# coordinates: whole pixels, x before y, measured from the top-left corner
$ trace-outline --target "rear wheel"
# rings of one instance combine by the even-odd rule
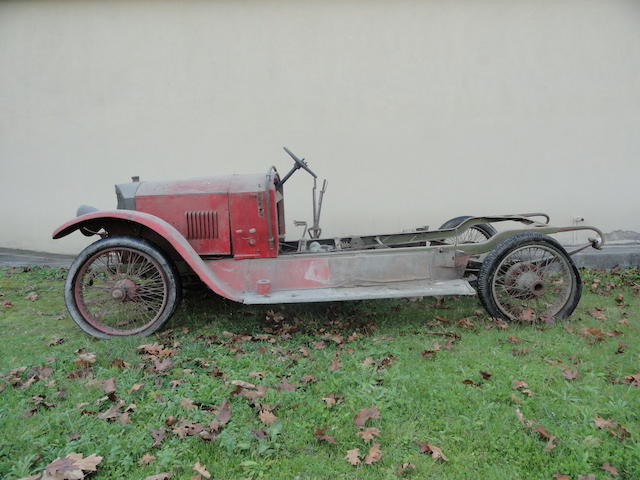
[[[82,330],[98,338],[112,338],[122,336],[147,336],[160,329],[173,313],[179,302],[180,285],[179,278],[173,265],[163,253],[147,241],[129,237],[112,237],[95,242],[80,253],[71,266],[65,286],[65,301],[72,318]]]
[[[530,322],[568,317],[575,309],[580,299],[582,283],[579,273],[572,260],[562,246],[552,238],[538,233],[521,233],[506,239],[487,255],[480,269],[478,277],[478,291],[481,302],[491,316],[513,321]]]
[[[455,237],[443,240],[442,243],[447,244],[459,244],[480,243],[485,241],[497,234],[496,228],[489,224],[479,224],[471,227]],[[465,277],[471,278],[471,282],[475,287],[475,281],[473,278],[477,276],[482,262],[481,256],[470,259],[465,270]],[[442,225],[439,230],[455,228],[467,219],[472,218],[471,216],[461,216],[450,219]]]
[[[471,227],[457,236],[450,239],[445,240],[446,243],[453,243],[456,239],[458,244],[467,243],[478,243],[483,242],[495,235],[497,232],[493,226],[489,224],[479,224]],[[473,217],[469,216],[460,216],[451,219],[441,225],[440,230],[454,228],[458,226],[466,220]]]

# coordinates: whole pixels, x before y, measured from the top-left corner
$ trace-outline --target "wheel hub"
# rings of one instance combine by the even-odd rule
[[[111,296],[113,300],[122,302],[133,299],[135,297],[137,288],[135,282],[129,279],[122,279],[117,281],[111,291]]]
[[[536,265],[529,263],[517,263],[509,268],[505,275],[505,285],[511,295],[517,298],[530,299],[544,294],[545,287]]]

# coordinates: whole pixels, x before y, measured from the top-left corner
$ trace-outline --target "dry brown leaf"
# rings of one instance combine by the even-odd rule
[[[52,340],[48,343],[48,346],[52,346],[59,345],[65,342],[65,339],[60,337]]]
[[[161,473],[145,477],[145,479],[143,480],[164,480],[168,479],[172,477],[173,473],[169,472],[165,472]]]
[[[337,443],[336,442],[335,438],[333,436],[326,434],[327,429],[330,427],[326,426],[325,427],[319,428],[314,429],[314,435],[317,441],[324,441],[333,444]]]
[[[568,380],[575,380],[578,376],[578,370],[576,369],[563,369],[562,371],[562,375]]]
[[[420,448],[420,453],[427,453],[431,454],[432,458],[437,460],[439,459],[446,462],[448,459],[443,453],[441,449],[434,445],[430,444],[426,442],[415,442]]]
[[[114,377],[112,377],[102,382],[102,388],[104,392],[108,394],[113,393],[116,391],[116,381]]]
[[[517,349],[512,349],[512,355],[515,356],[523,356],[529,353],[531,349],[531,347],[525,347],[527,348]]]
[[[415,470],[415,465],[407,462],[402,464],[398,466],[397,471],[397,475],[402,477],[410,471]]]
[[[286,391],[294,391],[296,390],[296,386],[288,382],[287,378],[283,378],[280,384],[279,384],[275,386],[276,390],[277,390],[281,392]]]
[[[260,421],[265,425],[271,425],[277,421],[277,417],[272,413],[269,411],[265,410],[261,410],[258,416],[259,416]]]
[[[519,421],[524,427],[529,428],[533,425],[533,422],[531,421],[526,420],[519,408],[517,408],[515,412],[516,416]]]
[[[255,389],[256,385],[240,380],[233,380],[229,383],[232,385],[241,387],[247,389]]]
[[[570,476],[565,474],[555,473],[553,476],[555,480],[570,480]]]
[[[631,434],[629,432],[625,427],[620,424],[618,424],[611,419],[605,419],[601,417],[595,417],[594,422],[597,427],[601,429],[607,430],[610,435],[619,440],[622,441]]]
[[[356,449],[348,450],[345,457],[345,458],[350,464],[356,466],[361,463],[361,454],[358,448],[354,448]]]
[[[74,361],[77,366],[81,368],[86,367],[91,367],[95,363],[96,359],[96,353],[82,353],[78,354]]]
[[[365,408],[360,410],[354,417],[354,424],[359,427],[364,427],[366,423],[369,419],[380,419],[380,413],[378,409],[374,406],[375,407]]]
[[[165,438],[167,431],[164,427],[159,428],[161,429],[150,429],[150,433],[152,437],[153,441],[153,443],[152,447],[155,448],[159,448],[162,441]]]
[[[46,466],[41,478],[49,480],[79,480],[84,479],[88,472],[93,472],[97,470],[97,465],[102,461],[102,457],[92,454],[84,459],[82,454],[74,453],[69,453],[65,458],[58,458]],[[34,477],[39,479],[39,476]]]
[[[374,427],[370,427],[357,433],[363,440],[366,443],[368,443],[380,434],[380,430]]]
[[[531,323],[535,321],[535,311],[531,308],[526,308],[520,313],[519,318],[519,320],[526,323]]]
[[[364,462],[366,465],[370,465],[380,460],[384,452],[380,448],[380,443],[374,443],[369,450],[365,458]]]
[[[32,291],[33,292],[29,292],[25,297],[25,299],[32,301],[34,301],[38,300],[39,297],[37,293]]]
[[[205,466],[199,463],[201,462],[197,461],[196,461],[195,465],[192,467],[194,471],[203,476],[204,478],[209,479],[211,478],[211,474],[207,471]]]
[[[329,370],[334,372],[340,369],[342,366],[340,359],[337,356],[333,358],[330,364]]]
[[[580,475],[578,476],[578,480],[596,480],[596,478],[595,474],[589,473],[591,474],[584,475]]]
[[[138,391],[141,387],[142,389],[143,384],[139,384],[135,383],[137,384],[133,384],[128,391],[128,393],[133,393],[131,392]]]
[[[611,474],[612,476],[617,477],[619,474],[617,468],[607,463],[606,463],[601,466],[601,469]]]
[[[194,407],[195,409],[194,403],[191,399],[187,398],[183,398],[180,402],[181,407],[187,410],[192,410]]]
[[[156,457],[152,455],[148,454],[144,454],[140,459],[139,462],[145,465],[147,465],[152,462],[156,460]]]
[[[602,307],[595,307],[597,308],[587,311],[588,314],[592,316],[592,317],[601,321],[607,321],[608,319],[607,315],[604,312]]]
[[[538,425],[533,428],[534,432],[535,431],[544,439],[548,441],[544,449],[545,453],[550,451],[557,446],[556,442],[556,437],[548,433],[544,427]]]
[[[329,393],[323,397],[323,400],[327,406],[327,407],[331,407],[337,403],[337,402],[341,401],[343,397],[336,395],[333,393]]]

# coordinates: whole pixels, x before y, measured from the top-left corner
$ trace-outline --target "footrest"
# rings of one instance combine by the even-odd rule
[[[254,292],[247,293],[244,298],[244,304],[270,304],[339,301],[427,296],[462,295],[476,295],[475,291],[465,279],[443,281],[429,281],[425,280],[390,283],[376,285],[349,287],[338,287],[311,289],[302,289],[278,291],[274,291],[266,295],[261,295]]]

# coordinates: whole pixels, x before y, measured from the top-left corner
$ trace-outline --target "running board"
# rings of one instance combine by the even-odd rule
[[[245,293],[243,303],[248,304],[271,304],[340,301],[371,299],[379,299],[430,296],[461,295],[476,295],[475,291],[465,279],[442,281],[430,281],[426,280],[388,283],[366,286],[286,290],[272,292],[266,295],[261,295],[254,292]]]

